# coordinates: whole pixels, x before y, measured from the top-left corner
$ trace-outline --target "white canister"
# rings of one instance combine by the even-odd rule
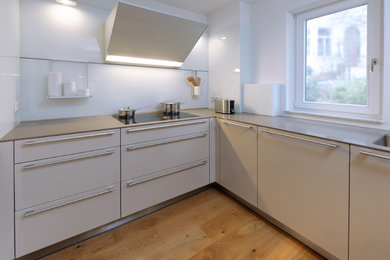
[[[62,91],[61,86],[62,88],[62,74],[58,72],[49,72],[48,77],[48,96],[51,97],[56,97],[61,96]]]
[[[75,81],[70,81],[72,82],[65,82],[63,85],[63,96],[75,96],[76,94],[76,85]]]
[[[89,98],[90,94],[90,90],[88,89],[78,89],[77,91],[77,95],[80,96],[88,96]]]
[[[193,86],[193,96],[199,96],[200,94],[200,87],[198,86]]]

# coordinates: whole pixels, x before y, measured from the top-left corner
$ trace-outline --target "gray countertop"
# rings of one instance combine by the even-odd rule
[[[373,144],[376,140],[385,134],[390,134],[390,131],[381,130],[370,128],[345,125],[341,124],[279,116],[275,117],[243,113],[241,114],[228,115],[218,114],[209,109],[191,109],[184,111],[196,115],[202,118],[215,117],[274,129],[288,131],[294,133],[302,134],[365,147],[386,151],[390,151],[390,148],[385,147]],[[111,129],[129,127],[110,116],[99,116],[97,117],[87,117],[49,120],[22,122],[0,140],[1,142],[50,136],[83,132]],[[160,121],[158,122],[144,123],[146,124],[165,123],[170,121]]]

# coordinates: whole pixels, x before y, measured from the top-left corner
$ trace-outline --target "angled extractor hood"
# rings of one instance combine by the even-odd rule
[[[152,67],[159,67],[180,68],[184,61],[206,29],[208,25],[197,22],[143,8],[119,1],[108,17],[105,24],[105,60],[109,63],[138,65]]]

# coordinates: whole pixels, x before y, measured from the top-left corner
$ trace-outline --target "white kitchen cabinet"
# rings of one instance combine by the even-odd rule
[[[122,217],[124,217],[142,210],[153,206],[186,193],[209,184],[209,167],[208,160],[205,160],[188,163],[170,169],[122,182]]]
[[[257,127],[251,125],[224,120],[219,120],[219,184],[254,206],[257,206]]]
[[[179,136],[135,144],[122,146],[122,157],[121,164],[122,180],[128,180],[148,174],[191,162],[207,158],[209,157],[209,136],[207,131],[193,134]]]
[[[106,149],[76,154],[18,164],[15,165],[15,210],[20,210],[25,208],[55,200],[111,184],[120,183],[120,147]]]
[[[124,217],[196,189],[209,184],[210,179],[209,168],[209,119],[201,119],[199,120],[193,120],[127,128],[122,130],[122,144],[121,148],[122,154],[121,164],[122,182],[122,188],[121,192],[122,212],[121,216]]]
[[[107,224],[120,218],[120,185],[116,184],[103,187],[55,201],[18,211],[15,214],[16,250],[16,257],[19,257],[90,230],[97,227]]]
[[[54,157],[76,153],[84,152],[118,146],[120,145],[120,134],[119,129],[112,129],[110,130],[98,131],[65,135],[38,138],[15,141],[15,162],[18,163]]]
[[[209,127],[210,139],[209,151],[210,155],[210,183],[212,183],[216,182],[219,176],[218,172],[219,166],[219,157],[218,153],[219,149],[219,125],[216,119],[217,118],[210,118],[210,123]]]
[[[390,206],[389,202],[390,192],[390,153],[355,146],[351,146],[351,162],[350,205],[350,260],[369,259],[374,259],[378,260],[385,259],[389,259],[390,253],[389,240],[390,242],[390,228],[389,224],[390,214]]]
[[[158,124],[135,126],[121,129],[121,144],[124,145],[150,141],[155,140],[175,137],[177,136],[209,131],[209,119],[208,118],[204,119],[188,120],[183,121],[163,123]]]
[[[13,175],[13,142],[4,142],[0,144],[0,260],[7,260],[14,258],[14,206]]]
[[[349,145],[287,132],[263,128],[259,128],[258,143],[258,207],[264,212],[337,258],[342,259],[348,259],[348,234],[349,158]]]
[[[120,129],[108,130],[15,141],[15,155],[17,159],[14,166],[15,184],[15,239],[16,257],[20,257],[56,243],[119,219],[120,213]]]

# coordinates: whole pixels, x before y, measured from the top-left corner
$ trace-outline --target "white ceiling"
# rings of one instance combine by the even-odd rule
[[[168,5],[194,12],[200,14],[206,15],[213,12],[218,10],[230,4],[241,1],[239,0],[155,0],[153,1]],[[114,7],[115,3],[119,0],[77,0],[77,2],[90,5],[92,6],[96,6],[110,10]],[[257,0],[242,0],[245,2],[251,3]]]
[[[208,14],[218,10],[230,4],[237,2],[239,2],[239,0],[155,0],[155,1],[174,6],[180,8],[184,9],[201,14],[207,15]],[[257,0],[246,0],[243,2],[247,2],[250,3],[255,1]]]

